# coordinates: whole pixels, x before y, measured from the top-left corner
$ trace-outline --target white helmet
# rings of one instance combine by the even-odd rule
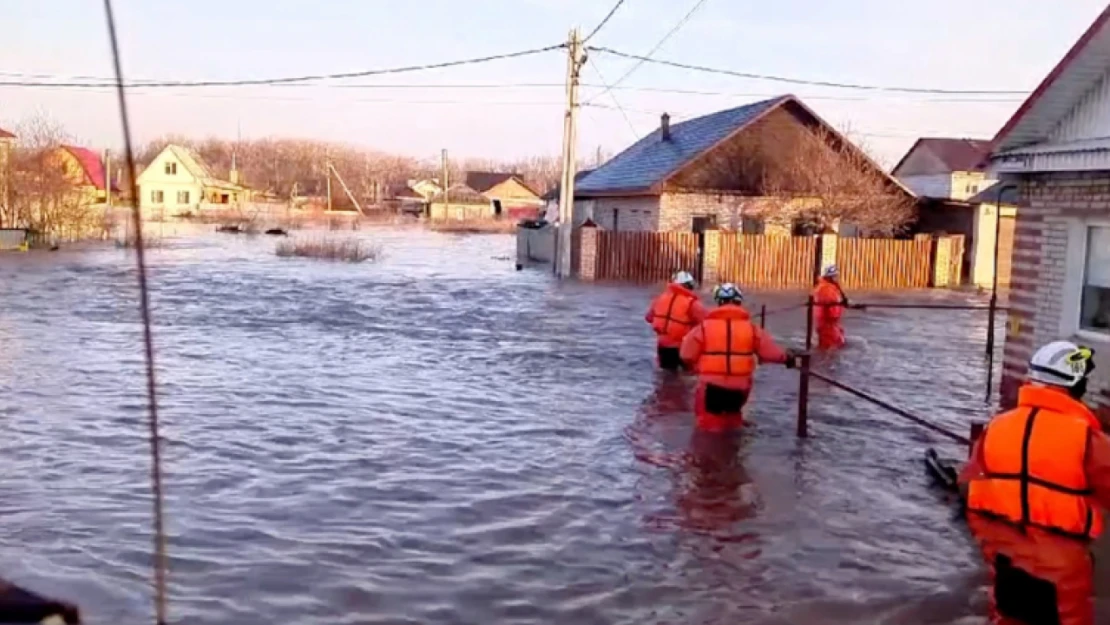
[[[692,274],[686,271],[678,271],[673,278],[673,283],[685,286],[692,289],[696,287],[696,280]]]
[[[740,288],[734,284],[730,283],[723,283],[714,288],[713,296],[718,304],[732,303],[739,304],[743,302],[743,294]]]
[[[822,273],[823,277],[828,278],[839,278],[839,270],[836,264],[827,267]]]
[[[1094,369],[1093,350],[1067,341],[1057,341],[1040,348],[1031,359],[1029,367],[1029,376],[1031,380],[1043,384],[1071,389],[1084,384],[1088,376]]]

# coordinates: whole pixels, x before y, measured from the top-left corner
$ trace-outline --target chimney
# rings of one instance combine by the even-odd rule
[[[229,171],[229,182],[237,185],[240,184],[240,174],[237,167],[237,161],[236,154],[233,150],[232,157],[231,167]]]
[[[661,116],[661,139],[664,141],[668,141],[671,139],[670,126],[670,115],[664,112]]]

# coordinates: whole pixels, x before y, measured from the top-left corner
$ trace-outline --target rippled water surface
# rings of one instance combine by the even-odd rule
[[[651,334],[641,318],[653,288],[559,283],[541,270],[514,271],[512,238],[441,236],[411,229],[363,232],[381,243],[387,257],[379,263],[350,266],[274,257],[272,239],[211,235],[179,240],[149,254],[164,427],[172,621],[203,624],[598,623],[951,623],[982,613],[980,571],[967,532],[926,482],[919,463],[923,447],[940,441],[869,406],[817,383],[812,390],[811,439],[794,438],[797,375],[780,368],[761,369],[749,428],[738,441],[692,436],[688,382],[656,377]],[[0,575],[78,602],[93,623],[150,623],[150,489],[134,259],[120,250],[0,255],[0,455]],[[877,311],[853,314],[847,324],[851,347],[817,366],[964,433],[971,419],[984,417],[983,312]],[[771,318],[770,329],[786,343],[801,344],[805,318],[793,313]],[[971,295],[915,293],[897,297],[966,302]],[[797,302],[798,295],[755,296],[772,307]]]

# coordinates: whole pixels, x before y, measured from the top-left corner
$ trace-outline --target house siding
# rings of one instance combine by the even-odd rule
[[[1071,314],[1074,296],[1067,287],[1069,272],[1069,232],[1073,225],[1093,220],[1110,221],[1110,171],[1088,173],[1076,172],[1039,174],[1023,178],[1019,184],[1022,202],[1018,211],[1012,263],[1010,315],[1004,352],[1002,384],[1002,402],[1004,406],[1013,406],[1017,388],[1026,375],[1028,361],[1036,347],[1061,339],[1087,342],[1063,331],[1068,324],[1064,314]],[[1110,409],[1110,364],[1107,360],[1108,346],[1102,345],[1096,356],[1099,366],[1092,376],[1091,402]],[[1072,273],[1082,274],[1073,267]]]
[[[1087,94],[1085,94],[1067,116],[1063,118],[1049,136],[1049,143],[1065,143],[1073,141],[1110,136],[1110,77],[1108,70]]]
[[[952,175],[949,173],[941,174],[917,175],[902,176],[898,178],[905,186],[918,196],[938,198],[947,198],[951,197],[952,187]]]

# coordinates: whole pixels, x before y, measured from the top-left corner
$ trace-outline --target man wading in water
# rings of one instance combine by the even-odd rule
[[[657,335],[657,346],[658,364],[661,369],[671,371],[678,371],[683,364],[679,356],[679,349],[684,338],[690,330],[705,318],[706,312],[695,291],[697,284],[695,278],[688,272],[682,271],[677,273],[664,292],[653,301],[646,314],[645,318]]]
[[[1011,625],[1093,625],[1093,561],[1088,547],[1104,528],[1101,509],[1110,507],[1110,440],[1102,432],[1101,423],[1082,401],[1090,374],[1094,370],[1093,351],[1062,340],[1048,345],[1035,352],[1029,366],[1029,382],[1019,390],[1018,407],[994,417],[974,446],[970,461],[958,478],[967,503],[968,522],[991,572],[991,623]]]
[[[737,286],[725,282],[714,289],[714,298],[718,306],[683,339],[680,353],[682,360],[698,374],[695,408],[698,429],[710,431],[726,431],[738,428],[743,424],[742,410],[751,393],[754,373],[759,363],[779,363],[793,369],[796,354],[791,350],[782,350],[768,333],[752,322],[748,311],[742,306],[743,294]]]

